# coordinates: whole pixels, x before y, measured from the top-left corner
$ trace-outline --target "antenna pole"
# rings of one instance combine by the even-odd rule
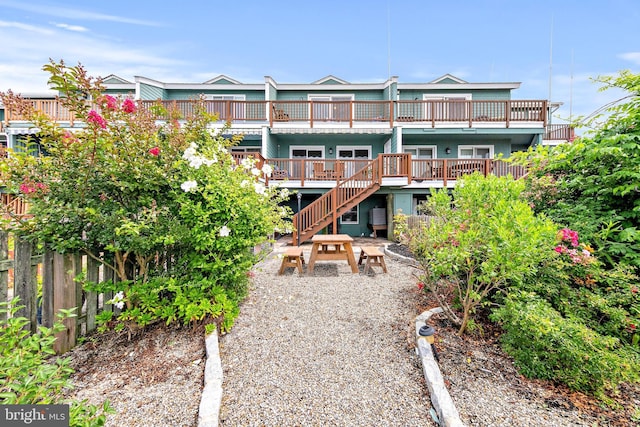
[[[553,53],[553,13],[551,17],[550,41],[550,48],[549,71],[549,79],[548,86],[549,84],[548,93],[548,102],[551,103],[552,101],[551,97],[552,95],[552,75]],[[552,118],[551,110],[549,110],[549,124],[551,124]]]
[[[388,65],[387,63],[388,71],[388,82],[392,81],[391,80],[391,47],[391,40],[390,17],[390,1],[388,1],[387,10],[387,39],[388,46],[387,50],[388,50],[387,54],[388,60],[387,58]],[[391,102],[391,87],[389,85],[388,97]]]

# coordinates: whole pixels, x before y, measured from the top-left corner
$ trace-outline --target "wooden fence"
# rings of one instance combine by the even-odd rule
[[[407,217],[407,226],[411,229],[420,227],[422,224],[429,225],[431,221],[435,219],[435,217],[426,215],[411,215]]]
[[[51,328],[60,309],[75,309],[76,316],[63,321],[67,329],[57,334],[54,348],[57,353],[64,353],[75,346],[77,338],[96,329],[96,316],[101,311],[114,311],[114,306],[105,303],[114,295],[85,291],[75,278],[83,272],[87,281],[97,283],[115,279],[113,272],[91,257],[71,254],[61,254],[48,251],[38,252],[34,245],[17,237],[10,239],[8,233],[0,230],[0,301],[6,301],[15,296],[20,298],[18,305],[23,307],[15,315],[30,319],[30,328],[33,333],[40,324]],[[11,240],[13,248],[8,247]],[[13,277],[12,284],[8,278]],[[13,257],[8,256],[13,252]]]

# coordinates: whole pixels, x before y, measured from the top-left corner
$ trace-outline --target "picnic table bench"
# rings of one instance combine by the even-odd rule
[[[361,249],[358,265],[362,265],[362,262],[366,260],[364,271],[366,275],[370,269],[375,266],[382,267],[383,273],[388,273],[387,269],[386,264],[384,260],[384,254],[376,247],[363,246]]]

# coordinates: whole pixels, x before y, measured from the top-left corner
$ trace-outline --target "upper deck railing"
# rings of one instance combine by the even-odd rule
[[[272,127],[287,124],[287,126],[313,127],[328,123],[351,127],[367,125],[386,125],[392,127],[400,123],[436,127],[440,124],[455,123],[463,126],[494,125],[509,127],[516,122],[533,122],[546,125],[548,103],[544,100],[440,100],[394,101],[313,101],[309,100],[291,101],[181,100],[138,100],[139,108],[150,109],[154,106],[162,106],[167,113],[160,115],[159,120],[177,116],[187,119],[195,114],[197,102],[202,102],[206,111],[218,115],[219,120],[235,124],[258,123],[267,123]],[[56,121],[73,123],[77,120],[73,113],[56,100],[30,99],[35,109],[43,112]],[[18,121],[25,121],[20,112],[9,109],[5,113],[5,125]],[[561,134],[556,127],[550,136]]]
[[[575,129],[572,125],[566,124],[548,124],[545,129],[546,129],[543,139],[548,140],[558,140],[573,141],[575,138]]]

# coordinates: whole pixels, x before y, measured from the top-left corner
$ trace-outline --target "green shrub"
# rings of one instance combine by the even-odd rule
[[[539,146],[529,151],[525,157],[530,172],[525,179],[527,186],[526,197],[537,212],[542,212],[558,223],[576,229],[584,239],[592,243],[599,258],[610,267],[621,262],[632,266],[640,272],[640,200],[638,193],[640,177],[640,75],[627,71],[620,71],[619,76],[599,77],[604,89],[614,88],[629,93],[621,102],[608,109],[602,124],[597,124],[596,130],[586,134],[569,144],[562,144],[553,148]]]
[[[445,191],[434,192],[426,205],[428,209],[437,219],[414,231],[403,229],[403,240],[415,255],[422,267],[423,273],[420,278],[426,288],[435,296],[449,318],[460,327],[459,333],[463,333],[469,325],[473,326],[474,317],[478,308],[489,302],[493,295],[506,289],[510,285],[524,281],[527,276],[534,273],[542,260],[553,255],[552,249],[557,229],[552,222],[535,216],[529,205],[518,198],[524,185],[508,177],[483,176],[475,174],[459,180],[453,192],[453,202]],[[450,305],[451,299],[461,307],[462,314],[458,315]],[[452,292],[452,298],[445,297]]]
[[[617,338],[624,344],[637,345],[639,337],[637,329],[640,324],[640,298],[637,277],[632,274],[632,268],[622,265],[607,268],[593,256],[580,256],[572,258],[568,253],[557,253],[541,262],[534,274],[528,275],[524,281],[511,287],[511,291],[525,291],[535,293],[546,301],[564,317],[576,319],[600,334]]]
[[[621,382],[634,382],[640,380],[640,353],[629,346],[623,346],[618,338],[601,335],[577,319],[565,318],[546,301],[532,293],[514,292],[507,297],[503,306],[493,311],[491,319],[500,323],[504,330],[501,340],[504,350],[513,357],[521,373],[527,377],[544,379],[565,384],[572,389],[605,398],[606,393],[615,393]]]
[[[3,103],[23,111],[39,130],[37,142],[47,155],[36,157],[22,149],[0,159],[0,178],[9,190],[28,199],[32,218],[14,225],[16,233],[42,243],[61,253],[84,253],[101,262],[118,279],[102,285],[82,284],[98,292],[114,291],[120,315],[102,314],[102,322],[131,321],[144,325],[156,321],[217,322],[223,333],[230,328],[237,313],[238,301],[247,294],[248,274],[255,262],[252,248],[265,242],[277,231],[286,231],[290,226],[291,209],[283,202],[290,196],[288,190],[264,184],[271,171],[270,165],[261,165],[256,158],[247,158],[238,164],[229,151],[242,137],[225,138],[226,127],[215,131],[211,125],[218,118],[206,110],[203,99],[195,103],[190,117],[181,117],[178,111],[165,109],[161,104],[147,109],[127,97],[106,95],[100,82],[88,76],[82,66],[71,67],[52,61],[43,68],[51,74],[49,82],[60,94],[60,102],[87,126],[71,132],[34,110],[30,102],[12,93],[0,94]]]
[[[6,302],[0,302],[0,404],[70,404],[70,426],[104,426],[106,414],[113,412],[106,400],[100,408],[85,402],[65,402],[63,391],[71,386],[69,378],[73,371],[69,366],[69,358],[54,358],[53,344],[55,340],[55,334],[65,329],[64,325],[59,321],[51,328],[40,326],[36,334],[30,334],[26,326],[30,322],[25,317],[12,317],[20,307],[17,307],[18,299],[10,301],[11,310]],[[67,312],[62,318],[72,315]]]

